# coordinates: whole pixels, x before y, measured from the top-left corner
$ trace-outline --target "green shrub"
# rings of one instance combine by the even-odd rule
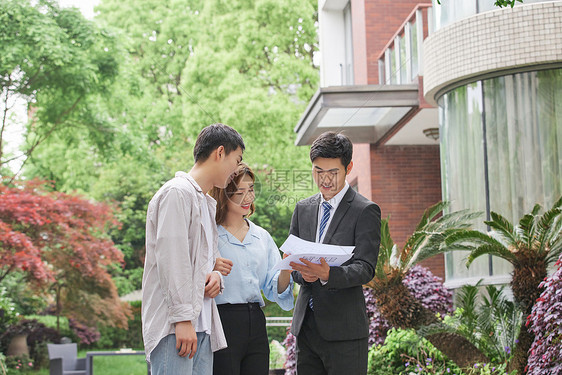
[[[19,319],[17,323],[9,326],[4,332],[0,333],[0,352],[7,352],[10,344],[14,337],[21,335],[26,335],[26,342],[28,347],[30,360],[37,367],[48,366],[47,343],[60,343],[60,335],[56,329],[49,327],[35,319]],[[27,368],[27,366],[19,366],[19,371],[23,368]],[[12,364],[10,356],[9,364]],[[30,363],[23,361],[27,364]]]
[[[128,329],[124,329],[106,326],[100,326],[99,331],[101,335],[100,340],[91,345],[80,345],[80,347],[85,347],[98,349],[115,348],[128,348],[143,349],[141,321],[141,301],[130,302],[132,308],[133,316],[128,323]],[[68,318],[64,317],[60,317],[60,335],[68,337],[74,342],[79,343],[81,339],[71,330]],[[57,323],[57,317],[50,315],[31,315],[25,317],[29,319],[35,319],[49,327],[56,329]]]
[[[15,305],[11,298],[7,294],[6,289],[2,287],[0,290],[0,332],[5,332],[8,326],[15,323],[18,315]]]
[[[453,333],[464,337],[477,347],[489,360],[491,364],[490,370],[504,368],[511,358],[512,350],[516,346],[520,328],[523,321],[523,314],[516,307],[514,303],[508,300],[503,291],[503,287],[488,285],[482,291],[479,283],[473,286],[467,285],[460,288],[456,294],[456,303],[458,307],[452,315],[445,316],[442,325],[434,325],[420,328],[416,333],[421,336],[426,337],[436,333]],[[485,371],[480,365],[478,371]]]
[[[286,353],[285,349],[279,341],[274,340],[269,343],[270,352],[269,369],[279,369],[284,368],[284,364],[286,359]]]
[[[281,309],[277,303],[271,302],[264,298],[265,304],[263,309],[265,317],[291,317],[293,311],[285,311]],[[275,340],[279,342],[283,342],[287,334],[287,327],[280,326],[278,327],[267,327],[268,339],[269,343]]]
[[[5,361],[7,369],[8,369],[7,374],[26,374],[31,372],[34,368],[33,360],[27,355],[23,355],[19,356],[10,356],[6,357]]]
[[[508,374],[506,370],[507,366],[506,362],[500,365],[495,365],[490,363],[488,364],[479,365],[477,364],[473,367],[469,369],[465,369],[464,373],[467,375],[507,375]],[[518,375],[517,374],[517,370],[513,370],[509,375]]]
[[[491,363],[485,364],[475,364],[469,368],[460,368],[450,361],[426,339],[420,337],[412,330],[405,330],[392,328],[389,332],[384,344],[372,347],[369,352],[368,375],[407,375],[414,374],[427,375],[431,374],[460,375],[506,375],[507,363],[495,364]],[[509,375],[515,375],[514,371]]]
[[[41,323],[50,328],[57,329],[57,317],[53,315],[26,315],[25,318],[31,320],[36,320]],[[59,334],[63,337],[67,337],[71,338],[73,342],[77,342],[74,334],[70,328],[68,318],[61,316],[59,319]]]
[[[47,306],[47,299],[36,290],[33,289],[28,281],[25,273],[18,271],[12,271],[2,281],[2,286],[5,288],[6,294],[13,302],[15,306],[15,310],[22,315],[28,315],[35,314],[44,310]]]
[[[99,327],[99,331],[101,335],[100,339],[91,347],[98,349],[113,348],[126,348],[143,349],[141,317],[141,301],[130,302],[132,310],[133,316],[128,322],[128,329],[106,326]]]
[[[117,288],[119,295],[122,296],[137,290],[141,289],[142,283],[143,267],[132,269],[123,270],[119,267],[115,267],[112,271],[112,278]]]
[[[462,374],[461,370],[452,362],[447,360],[442,353],[438,350],[427,340],[419,337],[413,330],[405,330],[392,328],[388,333],[384,345],[373,346],[369,352],[368,374],[385,375],[398,375],[414,373],[443,374]]]
[[[506,297],[504,291],[504,286],[500,287],[489,285],[485,287],[486,293],[479,293],[480,281],[476,286],[466,285],[459,289],[457,293],[457,302],[458,308],[452,316],[444,320],[446,324],[455,328],[457,332],[468,339],[494,363],[507,363],[511,358],[512,349],[517,346],[517,340],[524,317],[522,312],[517,308],[515,304]]]
[[[5,362],[6,357],[4,355],[1,351],[0,353],[0,374],[2,375],[6,375],[7,373],[7,368]]]

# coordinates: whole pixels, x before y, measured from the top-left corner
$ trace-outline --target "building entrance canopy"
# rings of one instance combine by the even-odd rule
[[[296,145],[309,145],[320,134],[327,131],[343,131],[354,143],[367,143],[376,144],[385,142],[399,131],[403,126],[419,117],[420,113],[419,87],[416,83],[409,85],[368,85],[340,86],[320,88],[312,98],[307,108],[294,130],[297,134]],[[420,143],[425,143],[423,135],[420,130],[418,137]],[[432,107],[423,110],[436,111]],[[437,122],[433,122],[434,127]]]

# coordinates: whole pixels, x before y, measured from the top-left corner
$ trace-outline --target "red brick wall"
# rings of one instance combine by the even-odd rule
[[[367,57],[366,32],[366,24],[368,20],[365,16],[365,0],[351,0],[352,24],[353,54],[354,85],[363,85],[368,84],[367,66],[368,62]]]
[[[352,185],[357,185],[359,193],[366,197],[370,197],[371,195],[370,163],[370,144],[353,144],[353,167],[350,173],[347,177],[347,181]]]
[[[431,3],[430,1],[418,0],[365,0],[366,45],[367,53],[368,84],[379,84],[378,73],[378,56],[382,51],[387,42],[392,38],[402,24],[418,3]]]
[[[407,237],[412,233],[426,208],[431,205],[441,200],[441,184],[439,146],[423,146],[419,145],[403,146],[382,146],[376,147],[372,145],[371,150],[371,180],[372,200],[381,206],[382,218],[390,217],[389,225],[392,238],[399,247],[403,246]],[[440,255],[422,262],[423,266],[429,267],[434,274],[444,279],[444,257]]]

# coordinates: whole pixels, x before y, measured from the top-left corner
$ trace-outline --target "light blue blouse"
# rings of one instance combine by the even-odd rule
[[[277,293],[277,283],[280,271],[272,271],[273,267],[281,258],[278,248],[269,233],[262,228],[247,220],[249,224],[249,229],[242,243],[222,226],[218,225],[218,232],[219,236],[218,247],[222,257],[229,259],[234,263],[229,275],[224,277],[224,291],[215,298],[217,304],[229,303],[234,304],[259,302],[261,307],[265,305],[260,291],[262,291],[267,299],[278,304],[282,309],[287,311],[293,308],[294,300],[292,292],[293,286],[293,281],[291,276],[290,284],[282,294]]]

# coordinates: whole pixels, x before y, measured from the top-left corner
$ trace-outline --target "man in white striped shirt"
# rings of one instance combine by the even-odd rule
[[[225,266],[215,261],[219,255],[217,245],[218,234],[215,223],[216,201],[206,193],[213,187],[224,188],[240,162],[245,147],[241,136],[233,129],[223,124],[213,124],[203,129],[197,139],[194,149],[195,164],[189,173],[177,172],[174,178],[164,184],[154,196],[149,204],[146,225],[146,256],[143,276],[142,317],[145,350],[154,375],[168,375],[185,374],[212,375],[212,352],[227,346],[214,298],[221,292],[221,275],[217,270]]]

